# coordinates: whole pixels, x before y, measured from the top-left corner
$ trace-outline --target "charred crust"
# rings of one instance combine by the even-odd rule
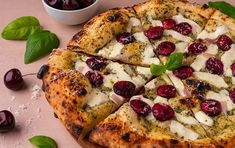
[[[108,16],[107,20],[108,18],[108,21],[113,22],[114,22],[121,16],[120,13],[115,13],[115,14]]]
[[[208,9],[209,7],[209,5],[205,4],[204,3],[202,7],[205,9]]]
[[[85,88],[81,88],[76,91],[76,95],[81,96],[85,96],[87,94],[87,90]]]
[[[124,141],[129,142],[130,142],[130,134],[128,133],[126,133],[121,136],[121,137]]]
[[[54,117],[58,119],[58,115],[54,112]]]
[[[77,136],[78,136],[82,133],[83,127],[76,125],[72,125],[72,129],[74,134]]]

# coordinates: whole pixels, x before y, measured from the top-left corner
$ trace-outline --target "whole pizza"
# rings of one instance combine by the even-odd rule
[[[137,147],[141,148],[154,147],[159,148],[184,147],[188,148],[197,147],[226,147],[230,148],[235,147],[235,40],[235,20],[217,10],[206,5],[201,5],[185,1],[169,0],[153,0],[130,7],[111,9],[93,18],[70,40],[66,49],[54,49],[48,61],[49,69],[43,78],[44,87],[46,98],[53,108],[55,113],[66,128],[78,142],[87,140],[97,146],[116,148],[121,147]]]

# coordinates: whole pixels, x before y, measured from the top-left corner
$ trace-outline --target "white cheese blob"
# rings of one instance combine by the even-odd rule
[[[152,45],[148,44],[147,45],[143,53],[143,62],[142,60],[141,64],[148,65],[154,64],[158,65],[160,62],[160,60],[156,57],[155,56]]]
[[[234,109],[235,109],[235,105],[232,101],[229,96],[229,92],[226,90],[222,90],[220,91],[221,99],[222,97],[225,101],[227,106],[226,106],[228,111],[230,111]]]
[[[180,41],[186,42],[190,42],[193,40],[189,37],[187,36],[185,36],[173,30],[164,30],[164,35],[167,36],[171,36],[176,39]]]
[[[146,103],[151,107],[155,104],[154,103],[152,100],[146,98],[141,95],[135,95],[137,96],[132,96],[130,100],[130,101],[135,100],[140,100]]]
[[[170,130],[172,133],[176,133],[179,137],[183,137],[185,141],[186,140],[194,140],[198,139],[199,135],[199,134],[190,129],[189,129],[185,127],[180,123],[174,120],[172,120],[170,126]]]
[[[227,27],[223,26],[219,26],[219,28],[218,26],[215,32],[208,33],[206,30],[204,30],[199,34],[197,38],[200,39],[213,39],[213,40],[217,38],[221,35],[226,34],[228,31]]]
[[[200,26],[195,22],[191,20],[184,17],[183,15],[179,14],[172,17],[174,20],[175,20],[177,24],[182,22],[186,22],[192,26],[192,31],[194,35],[199,34],[202,30],[201,26]]]
[[[112,91],[109,95],[109,99],[112,101],[118,106],[122,105],[126,99],[121,96],[116,94],[113,92]]]
[[[115,40],[115,44],[114,45],[110,47],[111,52],[109,56],[109,57],[114,58],[120,55],[121,55],[122,50],[124,47],[124,45],[123,44],[116,41]]]
[[[213,126],[214,122],[212,118],[207,115],[203,112],[202,111],[198,111],[200,112],[195,113],[195,118],[201,123],[208,126]]]
[[[89,105],[91,107],[102,104],[103,103],[108,101],[109,99],[109,97],[105,94],[101,92],[97,89],[92,89],[92,90],[88,96],[86,97],[87,101],[87,105]]]
[[[192,68],[196,71],[200,71],[201,69],[205,68],[206,64],[206,62],[209,58],[203,55],[198,55],[194,61],[191,65]]]
[[[165,73],[161,75],[161,77],[165,82],[166,84],[171,85],[172,85],[172,83],[167,74]]]
[[[152,76],[150,69],[151,68],[137,66],[136,71],[140,74],[146,75],[144,76],[148,78]]]
[[[200,80],[205,81],[218,88],[227,88],[228,86],[227,84],[222,77],[218,75],[205,72],[195,72],[193,73],[196,78]]]
[[[78,60],[75,64],[75,69],[84,75],[90,70],[91,70],[87,65],[86,63],[80,60]]]
[[[214,44],[210,44],[208,47],[208,48],[205,53],[212,55],[216,55],[218,52],[218,46]]]
[[[135,26],[140,26],[141,24],[140,20],[134,17],[131,17],[128,24],[127,28],[127,32],[131,32],[132,27]]]
[[[185,116],[175,112],[175,116],[177,120],[185,124],[193,125],[197,125],[199,123],[196,119],[191,116]]]
[[[143,42],[149,44],[150,44],[149,40],[148,39],[144,34],[144,32],[136,32],[138,33],[134,33],[133,35],[137,41]]]
[[[187,46],[188,48],[188,43],[186,42],[180,42],[176,44],[175,43],[176,48],[175,52],[178,52],[183,53],[188,52]]]
[[[148,16],[148,20],[152,25],[153,27],[158,26],[163,26],[161,21],[159,20],[153,20],[151,16]]]
[[[235,61],[235,44],[233,44],[231,49],[225,52],[221,57],[221,61],[223,62],[224,66],[224,75],[227,76],[231,77],[233,76],[232,71],[230,67]]]
[[[156,87],[155,83],[155,79],[147,83],[144,87],[148,89],[154,89]]]
[[[168,101],[168,99],[160,96],[157,96],[154,100],[153,102],[156,104],[156,103],[160,103],[169,104]]]

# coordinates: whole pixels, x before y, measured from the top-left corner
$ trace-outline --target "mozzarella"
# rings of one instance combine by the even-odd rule
[[[186,42],[180,42],[175,45],[176,47],[175,53],[176,52],[178,52],[183,53],[188,52],[187,46],[188,48],[188,43]]]
[[[93,89],[90,94],[86,97],[87,101],[87,105],[89,105],[91,107],[95,106],[108,101],[109,99],[107,95],[101,92],[97,89]]]
[[[227,88],[228,86],[227,84],[222,77],[218,75],[205,72],[194,72],[194,75],[197,79],[208,82],[209,83],[212,85],[213,85],[218,88]]]
[[[156,103],[160,103],[169,104],[167,98],[161,97],[162,96],[157,96],[154,100],[153,102]]]
[[[142,62],[141,63],[145,65],[147,65],[156,64],[156,65],[160,64],[160,62],[158,58],[156,57],[155,56],[152,45],[148,44],[147,45],[147,46],[144,51],[143,54],[143,58],[144,58]]]
[[[228,32],[228,31],[227,27],[223,26],[219,26],[219,28],[218,26],[215,32],[208,33],[206,30],[204,30],[199,34],[197,38],[200,39],[208,39],[206,38],[211,39],[215,39],[221,35],[222,35]]]
[[[161,78],[167,83],[165,84],[172,85],[172,83],[167,74],[166,75],[165,73],[161,75]]]
[[[116,41],[115,40],[115,44],[111,47],[110,48],[111,52],[109,56],[112,58],[114,58],[120,55],[122,51],[122,50],[124,47],[124,45],[123,44]]]
[[[145,102],[146,103],[151,107],[155,104],[154,103],[152,100],[145,98],[141,95],[136,95],[138,96],[132,96],[130,100],[130,101],[135,100],[141,100]]]
[[[143,42],[149,44],[150,44],[149,40],[148,39],[144,34],[144,32],[136,32],[138,33],[134,33],[133,35],[137,41]]]
[[[156,27],[154,26],[163,26],[161,21],[159,20],[153,20],[151,16],[148,16],[148,20],[152,25],[152,26]]]
[[[91,70],[87,65],[85,62],[78,60],[75,64],[75,69],[84,75],[90,70]]]
[[[195,22],[191,20],[184,17],[183,15],[179,14],[177,15],[176,15],[172,17],[177,23],[186,22],[192,26],[192,30],[193,34],[197,34],[201,32],[202,30],[201,26],[200,26]]]
[[[234,109],[235,109],[235,105],[232,101],[229,96],[229,92],[226,90],[222,90],[220,91],[221,99],[222,97],[225,101],[227,106],[226,106],[228,111],[230,111]]]
[[[108,74],[110,75],[105,75],[103,79],[103,86],[108,88],[112,88],[114,83],[118,81],[118,79],[116,75],[114,74]]]
[[[214,44],[210,44],[208,47],[208,48],[205,53],[212,55],[216,55],[218,52],[218,46]]]
[[[221,57],[221,61],[223,62],[224,66],[224,75],[227,76],[231,77],[233,76],[232,71],[230,67],[234,62],[235,60],[235,44],[233,44],[232,47],[233,48],[229,50],[224,53]]]
[[[140,74],[142,74],[146,76],[144,77],[148,77],[148,78],[152,76],[150,69],[151,68],[143,67],[138,66],[136,69],[136,71]]]
[[[145,85],[145,88],[150,89],[154,89],[156,87],[155,83],[155,79],[149,82]]]
[[[207,115],[203,112],[202,111],[198,111],[200,112],[195,113],[195,118],[201,123],[208,126],[213,126],[214,122],[212,118]]]
[[[164,30],[164,35],[167,36],[171,36],[176,39],[182,41],[186,42],[190,42],[193,40],[189,37],[187,36],[185,36],[173,30]]]
[[[172,133],[176,133],[179,137],[183,137],[185,141],[186,140],[194,140],[198,139],[199,135],[199,134],[190,129],[189,129],[185,127],[180,123],[174,120],[172,120],[170,126],[170,130]]]
[[[191,116],[185,116],[178,113],[175,113],[175,116],[177,120],[185,124],[194,125],[198,124],[198,121],[194,118]]]
[[[152,122],[156,120],[156,119],[152,113],[153,112],[149,113],[146,117],[146,118],[148,121],[152,121]]]
[[[208,59],[209,58],[202,55],[198,55],[194,61],[191,65],[192,68],[196,71],[200,71],[200,70],[205,68],[206,62]]]
[[[110,100],[111,100],[118,106],[122,105],[126,99],[121,96],[116,94],[113,92],[112,91],[109,95]]]
[[[127,28],[127,32],[131,32],[132,27],[135,26],[140,26],[141,24],[140,20],[134,17],[131,17],[128,24]]]

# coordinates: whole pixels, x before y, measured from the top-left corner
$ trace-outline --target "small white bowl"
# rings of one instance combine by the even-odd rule
[[[70,25],[75,25],[83,23],[87,21],[93,17],[96,14],[98,7],[99,0],[95,0],[95,2],[89,6],[81,9],[75,10],[62,10],[54,8],[48,5],[45,1],[46,0],[42,0],[44,7],[48,14],[57,21],[63,24]]]

